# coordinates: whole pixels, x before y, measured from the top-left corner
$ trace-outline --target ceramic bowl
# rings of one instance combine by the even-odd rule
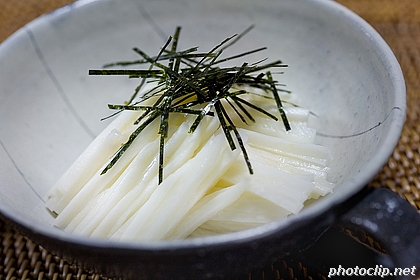
[[[271,237],[275,249],[261,253],[261,262],[268,260],[271,255],[288,255],[298,243],[285,240],[298,225],[311,223],[362,189],[384,165],[391,154],[400,136],[405,116],[405,83],[400,67],[393,53],[377,32],[357,15],[333,1],[315,0],[231,0],[198,1],[178,0],[82,0],[41,17],[26,25],[0,45],[0,213],[30,237],[53,252],[88,269],[124,277],[152,273],[163,276],[163,257],[173,269],[187,264],[184,258],[191,249],[195,257],[200,256],[201,264],[190,269],[197,275],[205,276],[224,275],[221,268],[229,263],[218,264],[208,259],[229,248],[251,244],[255,247],[263,248],[261,241]],[[207,51],[227,37],[244,30],[251,25],[256,26],[232,51],[238,52],[264,46],[268,48],[263,55],[271,60],[280,59],[289,66],[279,78],[292,93],[301,96],[302,105],[317,114],[312,123],[319,133],[317,141],[331,148],[333,161],[330,179],[338,185],[333,193],[308,206],[299,215],[240,233],[208,238],[147,244],[139,243],[110,242],[72,235],[52,226],[53,218],[45,207],[46,192],[108,122],[99,120],[109,114],[107,104],[120,101],[131,93],[137,82],[123,77],[88,77],[88,70],[100,68],[104,63],[139,58],[131,49],[137,47],[154,55],[178,26],[182,26],[181,49],[198,45],[200,50]],[[227,274],[240,271],[250,265],[252,258],[244,257],[235,268],[225,270]],[[177,257],[180,263],[173,263],[160,255]]]

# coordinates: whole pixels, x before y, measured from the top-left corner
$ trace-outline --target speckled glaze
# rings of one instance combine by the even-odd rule
[[[365,211],[363,197],[370,197],[374,203],[382,203],[380,191],[359,194],[387,160],[400,137],[405,115],[405,84],[398,62],[385,42],[365,21],[333,1],[317,0],[231,0],[200,1],[178,0],[119,0],[81,1],[34,20],[0,45],[0,204],[0,213],[31,238],[52,252],[86,269],[128,279],[184,277],[197,279],[239,274],[268,261],[274,257],[286,257],[303,251],[330,226],[337,222],[365,227],[381,240],[387,240],[389,228],[408,227],[412,229],[410,236],[418,236],[418,228],[405,219],[415,210],[401,200],[397,205],[405,215],[387,217],[382,210],[371,207]],[[290,90],[301,97],[301,105],[318,114],[311,121],[320,133],[317,141],[330,147],[334,158],[330,179],[338,184],[334,193],[309,205],[298,215],[251,230],[217,237],[156,243],[117,243],[71,235],[51,226],[53,219],[44,206],[46,192],[50,187],[107,123],[98,120],[108,114],[107,103],[121,100],[120,92],[130,94],[137,82],[121,78],[88,77],[88,70],[112,61],[138,59],[130,49],[135,46],[154,54],[179,25],[183,27],[180,49],[198,45],[201,50],[208,50],[230,35],[243,31],[252,24],[256,26],[233,51],[238,52],[264,46],[268,48],[264,56],[282,60],[290,66],[279,79]],[[417,248],[407,241],[390,243],[390,252],[395,252],[395,248]],[[393,263],[400,265],[409,264],[393,255]],[[404,240],[394,236],[393,241]]]

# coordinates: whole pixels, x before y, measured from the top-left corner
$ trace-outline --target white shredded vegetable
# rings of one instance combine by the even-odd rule
[[[206,116],[193,133],[188,132],[196,117],[179,113],[170,115],[170,131],[165,143],[164,176],[162,183],[158,185],[159,119],[152,122],[134,141],[117,163],[106,174],[100,174],[121,144],[125,142],[136,127],[132,124],[142,112],[124,110],[86,149],[49,192],[47,207],[58,215],[54,224],[63,230],[87,236],[128,241],[138,241],[186,238],[227,233],[254,227],[299,213],[307,201],[327,194],[333,190],[334,184],[328,181],[328,174],[331,157],[328,149],[314,143],[316,131],[308,126],[309,110],[294,106],[286,106],[285,110],[292,129],[286,133],[282,122],[273,120],[261,113],[255,112],[255,122],[246,124],[239,120],[234,120],[248,153],[255,174],[250,174],[239,148],[231,150],[216,116]],[[271,99],[260,105],[275,115],[276,108]]]

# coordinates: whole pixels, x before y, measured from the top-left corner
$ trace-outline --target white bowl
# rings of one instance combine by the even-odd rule
[[[399,65],[392,52],[377,32],[358,16],[332,1],[316,0],[264,0],[260,1],[244,0],[223,1],[151,0],[83,0],[41,17],[25,26],[0,45],[0,214],[18,225],[25,233],[56,253],[88,264],[69,248],[78,246],[94,253],[92,260],[97,270],[104,271],[100,256],[113,256],[110,247],[116,250],[142,253],[146,247],[149,251],[209,246],[257,239],[275,231],[278,236],[294,223],[319,217],[363,188],[383,166],[392,152],[400,136],[405,116],[405,84]],[[269,49],[263,54],[271,60],[280,59],[289,65],[280,79],[293,93],[302,97],[302,105],[309,108],[319,116],[312,121],[319,132],[330,135],[351,137],[318,137],[318,141],[330,147],[334,158],[330,179],[338,184],[334,193],[310,205],[295,217],[242,233],[205,239],[151,244],[113,243],[71,235],[52,226],[53,218],[44,207],[46,194],[51,186],[107,123],[98,121],[109,113],[106,104],[120,101],[130,95],[137,81],[129,81],[124,77],[88,77],[88,69],[100,68],[106,62],[138,59],[131,48],[135,46],[154,55],[177,26],[182,26],[181,48],[199,45],[201,51],[206,51],[227,37],[243,30],[255,23],[255,28],[234,48],[235,52],[265,46]],[[121,275],[120,267],[114,258],[113,274]]]

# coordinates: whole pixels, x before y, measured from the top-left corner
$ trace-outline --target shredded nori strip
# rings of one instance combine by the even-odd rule
[[[134,61],[125,61],[106,64],[104,68],[116,66],[127,66],[143,64],[150,64],[147,70],[132,69],[114,70],[103,69],[99,70],[90,70],[88,75],[125,75],[131,78],[141,78],[140,84],[136,87],[133,95],[124,105],[108,104],[109,109],[118,110],[113,116],[124,110],[141,110],[145,112],[133,123],[138,126],[126,142],[122,144],[109,163],[100,174],[104,174],[114,166],[124,153],[147,126],[155,120],[160,119],[159,132],[160,137],[159,150],[159,166],[158,183],[163,182],[165,140],[168,136],[169,118],[172,113],[180,113],[198,115],[188,131],[193,133],[204,117],[217,117],[231,149],[236,149],[234,137],[241,150],[250,174],[253,174],[252,166],[240,134],[221,101],[224,100],[233,110],[244,124],[248,121],[255,122],[250,109],[257,111],[276,121],[279,120],[276,116],[240,97],[251,92],[244,90],[235,90],[233,85],[241,85],[261,89],[271,94],[275,102],[286,131],[291,129],[280,98],[278,91],[289,92],[278,88],[279,84],[273,78],[270,69],[288,67],[279,60],[265,64],[260,61],[251,65],[245,62],[240,67],[221,67],[220,64],[265,50],[265,47],[244,52],[230,57],[220,58],[223,51],[235,43],[253,28],[252,25],[242,33],[227,38],[206,53],[198,53],[198,47],[194,47],[181,51],[177,50],[181,29],[177,27],[173,36],[169,37],[157,56],[151,57],[138,48],[132,48],[142,58]],[[141,96],[140,101],[134,101],[146,81],[156,82],[157,86],[146,92]],[[142,105],[142,102],[152,97],[158,97],[153,105]]]

